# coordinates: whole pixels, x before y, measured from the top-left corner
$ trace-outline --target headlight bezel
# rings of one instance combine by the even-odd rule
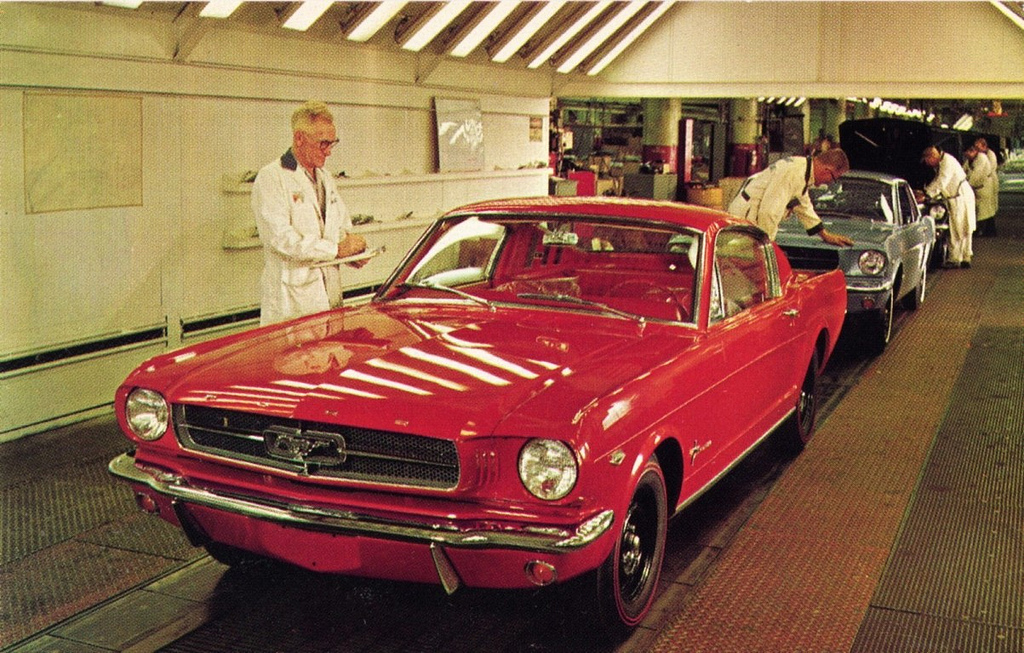
[[[517,458],[517,469],[520,481],[525,489],[533,496],[544,501],[557,501],[563,499],[570,494],[578,482],[579,470],[578,460],[573,449],[567,444],[559,440],[540,438],[534,438],[527,441],[522,447]]]
[[[863,274],[869,276],[880,276],[885,270],[887,263],[887,257],[884,252],[876,250],[866,250],[859,255],[857,263],[859,271]]]
[[[147,388],[136,387],[126,396],[124,408],[125,421],[131,433],[136,437],[144,441],[150,442],[158,440],[167,432],[170,422],[170,408],[166,400],[161,393]]]

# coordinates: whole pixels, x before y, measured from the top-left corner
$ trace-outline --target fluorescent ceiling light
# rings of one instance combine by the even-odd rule
[[[210,0],[200,12],[200,17],[221,18],[227,18],[242,4],[242,0]]]
[[[558,73],[569,73],[580,63],[610,37],[647,4],[647,2],[638,0],[627,1],[612,18],[600,27],[557,67]]]
[[[142,0],[104,0],[102,3],[103,5],[119,7],[121,8],[136,9],[142,4]]]
[[[322,16],[333,3],[332,0],[305,0],[283,25],[284,28],[293,29],[299,31],[305,31],[318,19]]]
[[[538,3],[535,12],[515,34],[511,35],[508,41],[491,57],[494,62],[503,63],[510,58],[545,24],[565,5],[566,0],[552,0],[548,2]]]
[[[562,32],[560,36],[552,42],[538,54],[534,58],[527,66],[532,69],[540,66],[547,61],[566,43],[574,37],[601,14],[606,8],[612,4],[612,0],[604,0],[593,3],[589,10],[579,16],[575,22]]]
[[[483,16],[464,38],[453,47],[450,54],[457,57],[465,57],[471,52],[520,4],[520,0],[499,0],[498,2],[488,3],[490,7]]]
[[[356,24],[347,35],[347,39],[359,42],[365,42],[375,34],[397,14],[409,2],[402,0],[385,0],[379,3]]]
[[[628,47],[670,8],[675,0],[667,0],[659,3],[657,7],[635,26],[607,52],[603,54],[586,73],[591,76],[598,74]]]
[[[419,51],[437,36],[449,23],[470,6],[472,0],[453,0],[439,3],[426,21],[413,31],[401,46],[404,50]]]
[[[1024,29],[1024,18],[1012,10],[1003,3],[995,0],[990,0],[990,3],[1019,27],[1019,28]]]

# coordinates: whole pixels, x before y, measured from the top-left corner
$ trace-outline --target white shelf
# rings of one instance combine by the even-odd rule
[[[510,170],[434,173],[426,174],[370,175],[358,177],[337,177],[336,182],[339,189],[358,187],[437,183],[448,181],[487,180],[540,176],[547,177],[553,175],[553,169],[547,168],[529,168]],[[250,194],[254,183],[238,181],[238,176],[224,175],[222,179],[222,189],[225,193],[240,194]]]

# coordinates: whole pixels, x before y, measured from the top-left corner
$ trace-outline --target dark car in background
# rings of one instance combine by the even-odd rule
[[[789,216],[781,225],[776,239],[794,268],[815,270],[840,269],[845,273],[847,288],[847,318],[867,340],[870,348],[877,353],[883,351],[891,338],[893,317],[897,303],[914,310],[924,301],[930,256],[935,240],[935,226],[931,216],[922,214],[908,182],[901,178],[881,173],[851,170],[829,185],[811,190],[811,196],[816,210],[830,231],[845,234],[854,240],[854,247],[839,248],[823,242],[817,235],[809,236],[797,219]]]

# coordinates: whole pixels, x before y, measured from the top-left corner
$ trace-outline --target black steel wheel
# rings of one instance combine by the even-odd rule
[[[784,424],[779,434],[779,442],[784,452],[795,455],[801,452],[812,437],[815,429],[819,398],[820,359],[816,349],[812,355],[801,386],[794,412]]]
[[[664,556],[668,517],[667,498],[664,476],[656,458],[652,456],[646,465],[635,487],[626,513],[620,523],[616,543],[609,556],[597,571],[597,597],[601,622],[612,635],[622,635],[640,623],[649,611],[653,601]]]

